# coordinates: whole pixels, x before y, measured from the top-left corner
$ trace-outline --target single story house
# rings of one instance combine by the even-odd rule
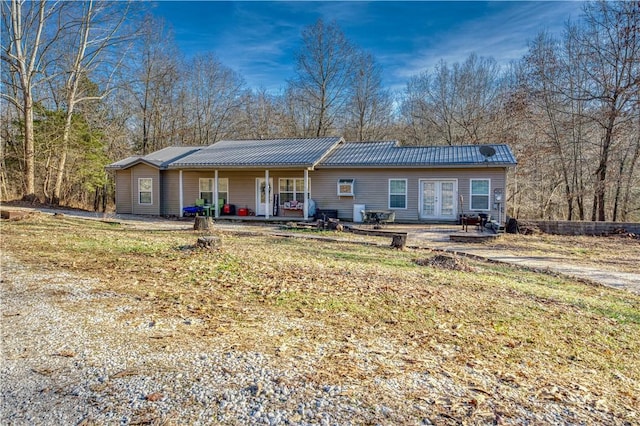
[[[198,199],[211,206],[216,217],[225,213],[223,205],[232,205],[243,213],[268,218],[296,215],[306,219],[311,217],[313,208],[336,211],[339,219],[360,222],[362,210],[380,210],[393,211],[397,222],[458,222],[460,215],[486,213],[502,224],[505,219],[507,169],[516,165],[515,157],[507,145],[432,146],[406,147],[395,141],[347,142],[341,137],[252,140],[224,140],[208,146],[196,147],[169,147],[145,156],[133,156],[107,166],[108,170],[115,171],[116,193],[116,209],[118,213],[173,216],[182,216],[185,207],[193,206]]]

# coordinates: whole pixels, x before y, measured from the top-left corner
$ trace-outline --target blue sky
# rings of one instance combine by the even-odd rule
[[[178,46],[188,57],[200,52],[212,52],[226,65],[242,74],[250,88],[264,88],[275,94],[285,87],[287,79],[291,79],[295,74],[294,54],[300,47],[302,29],[316,22],[317,18],[337,22],[351,42],[372,53],[383,68],[383,84],[392,89],[402,89],[410,77],[434,66],[442,58],[450,64],[463,61],[473,52],[481,56],[492,56],[502,64],[521,58],[534,36],[543,30],[560,36],[567,20],[578,21],[582,5],[581,1],[533,1],[447,2],[425,1],[352,1],[348,2],[328,1],[323,2],[301,1],[296,2],[276,1],[160,1],[155,3],[154,13],[172,27]]]

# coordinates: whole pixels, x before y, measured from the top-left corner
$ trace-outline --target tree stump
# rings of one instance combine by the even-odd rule
[[[194,226],[194,230],[209,230],[213,228],[213,221],[211,217],[201,216],[196,216],[195,219]]]
[[[220,245],[220,240],[218,237],[210,236],[202,236],[198,238],[197,243],[197,247],[202,248],[214,249]]]
[[[391,247],[403,250],[405,248],[406,244],[407,235],[405,234],[394,234],[392,237]]]

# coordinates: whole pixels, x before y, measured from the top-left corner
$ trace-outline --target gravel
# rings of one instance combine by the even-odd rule
[[[94,291],[95,282],[63,272],[29,269],[3,252],[2,260],[2,347],[0,423],[20,425],[77,424],[255,424],[265,425],[298,424],[339,425],[397,419],[397,413],[383,404],[366,407],[352,396],[349,387],[328,383],[321,384],[306,379],[315,372],[311,360],[279,360],[276,368],[271,356],[255,352],[246,352],[227,347],[208,346],[193,341],[188,344],[179,339],[181,328],[198,326],[196,319],[151,320],[136,316],[139,306],[116,295]]]
[[[366,385],[344,378],[338,383],[329,383],[316,367],[323,357],[336,353],[330,343],[305,354],[288,353],[293,349],[282,348],[287,356],[244,350],[233,343],[233,339],[206,335],[202,319],[153,315],[154,309],[148,302],[102,290],[97,280],[86,279],[64,271],[25,266],[4,251],[0,256],[2,262],[1,293],[2,328],[0,378],[0,425],[122,424],[193,425],[221,424],[245,425],[458,424],[466,413],[474,414],[477,423],[522,424],[626,424],[617,419],[578,400],[574,403],[561,403],[555,397],[558,390],[531,390],[528,408],[514,403],[522,392],[505,381],[470,366],[463,381],[438,368],[439,359],[455,357],[463,348],[445,344],[434,346],[433,353],[420,360],[421,370],[402,372],[403,347],[381,339],[369,343],[350,338],[348,356],[356,360],[359,370],[367,375]],[[297,328],[296,319],[275,318],[265,326],[275,337],[281,328]],[[391,375],[379,374],[376,367],[384,363],[399,373]],[[485,412],[473,411],[487,395]],[[444,415],[450,408],[456,417]],[[511,404],[511,409],[501,408],[503,404]],[[204,338],[196,338],[200,329]],[[511,412],[506,418],[499,413]]]

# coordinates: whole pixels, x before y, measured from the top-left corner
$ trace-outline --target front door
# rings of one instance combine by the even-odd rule
[[[421,180],[420,183],[420,215],[421,219],[453,220],[457,220],[456,196],[457,192],[457,180]]]
[[[266,182],[265,178],[256,178],[256,215],[261,216],[265,216],[267,211],[266,204],[267,200],[266,191]],[[272,198],[273,190],[273,180],[271,177],[269,180],[270,193],[269,196],[270,206],[273,202],[273,196]]]

